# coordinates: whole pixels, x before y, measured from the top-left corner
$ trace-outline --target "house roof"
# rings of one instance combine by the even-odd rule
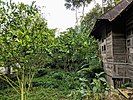
[[[121,16],[121,12],[122,14],[125,10],[126,12],[128,8],[132,3],[133,5],[133,0],[122,0],[122,1],[110,10],[102,15],[98,20],[97,18],[97,20],[91,33],[91,34],[95,36],[97,31],[99,28],[100,26],[101,28],[101,23],[105,21],[111,22],[116,19],[120,14]]]
[[[106,13],[101,16],[100,19],[109,19],[107,20],[112,21],[118,16],[130,5],[133,0],[122,0],[119,4],[114,7]]]

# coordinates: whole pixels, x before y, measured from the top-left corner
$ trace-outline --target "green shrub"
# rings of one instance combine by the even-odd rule
[[[45,69],[41,69],[37,71],[35,75],[35,77],[41,77],[47,74],[49,72]]]
[[[58,80],[62,80],[64,77],[64,73],[60,72],[56,73],[55,73],[51,76],[54,76],[52,77]]]

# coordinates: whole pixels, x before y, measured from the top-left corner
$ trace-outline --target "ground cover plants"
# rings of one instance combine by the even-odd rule
[[[67,95],[71,93],[71,90],[74,90],[78,88],[79,86],[79,82],[77,78],[76,80],[77,75],[76,74],[64,71],[55,69],[44,69],[43,68],[42,73],[44,72],[46,74],[40,75],[36,74],[34,79],[33,79],[31,91],[30,89],[29,93],[27,97],[27,100],[59,100],[57,99],[65,100],[72,99],[72,97],[70,97]],[[1,100],[19,100],[20,98],[19,94],[15,94],[17,93],[10,87],[2,89],[0,91],[0,96]],[[3,95],[4,94],[6,95]]]
[[[85,17],[81,21],[80,25],[76,25],[74,28],[69,28],[65,31],[60,33],[61,36],[55,37],[56,29],[51,29],[47,27],[47,23],[46,19],[42,15],[40,9],[36,6],[34,1],[31,5],[27,5],[23,3],[16,4],[11,1],[7,2],[3,0],[0,0],[0,61],[0,67],[7,69],[6,73],[0,72],[0,100],[20,100],[18,99],[25,100],[83,100],[104,100],[110,90],[105,78],[105,74],[103,71],[99,54],[97,40],[94,39],[90,34],[95,18],[92,18],[93,15],[98,16],[101,11],[98,5]],[[93,22],[87,25],[88,21]],[[91,18],[93,20],[87,20]]]

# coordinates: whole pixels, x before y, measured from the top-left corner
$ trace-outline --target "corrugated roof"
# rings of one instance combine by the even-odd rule
[[[106,13],[101,16],[100,19],[109,19],[107,20],[112,21],[119,15],[130,5],[133,0],[122,0],[120,3]]]
[[[91,35],[92,33],[95,37],[98,31],[100,26],[101,28],[102,24],[102,23],[106,21],[107,23],[107,21],[110,22],[111,22],[115,19],[122,13],[127,10],[129,9],[127,9],[132,3],[133,5],[133,0],[122,0],[122,1],[110,10],[104,14],[98,19],[97,20],[91,33]]]

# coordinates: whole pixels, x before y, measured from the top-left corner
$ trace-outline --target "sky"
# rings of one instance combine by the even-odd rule
[[[36,5],[39,6],[42,12],[44,17],[47,21],[49,29],[50,28],[58,28],[59,31],[63,31],[70,27],[73,27],[74,26],[76,21],[75,18],[76,20],[75,16],[75,12],[70,10],[67,10],[64,5],[65,4],[65,0],[11,0],[17,3],[18,2],[22,2],[27,4],[31,4],[33,2],[31,1],[36,1]],[[89,6],[85,8],[85,13],[89,11],[94,6],[94,2],[92,2]],[[81,14],[81,10],[79,10],[78,15],[80,18]],[[102,0],[96,0],[96,2],[101,3]]]

